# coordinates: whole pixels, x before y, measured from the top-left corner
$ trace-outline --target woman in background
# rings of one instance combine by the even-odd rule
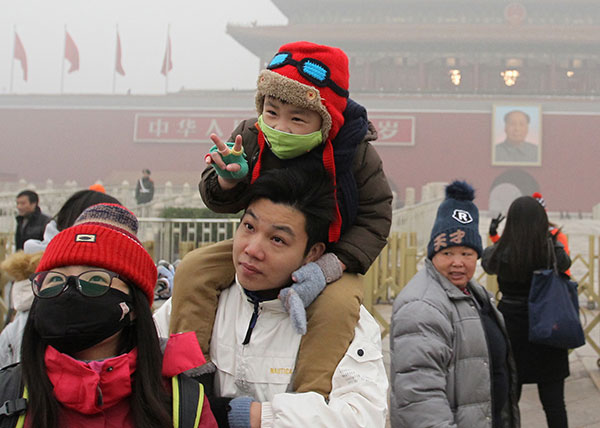
[[[501,237],[497,243],[485,249],[482,259],[482,266],[487,273],[497,275],[499,287],[502,297],[498,307],[503,314],[517,367],[518,379],[518,396],[520,397],[522,384],[536,383],[549,428],[564,428],[568,426],[566,409],[564,399],[564,379],[569,376],[568,350],[528,342],[529,325],[528,298],[534,271],[552,266],[552,250],[556,258],[557,267],[560,272],[564,272],[570,267],[571,261],[562,244],[555,239],[549,231],[549,223],[545,209],[537,200],[529,196],[522,196],[513,201],[508,211],[504,230]]]

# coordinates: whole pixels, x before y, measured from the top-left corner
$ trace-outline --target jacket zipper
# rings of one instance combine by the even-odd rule
[[[247,331],[243,342],[242,345],[246,345],[249,344],[252,332],[256,324],[259,313],[259,303],[258,299],[252,299],[251,303],[252,302],[254,306],[253,313],[251,317]]]

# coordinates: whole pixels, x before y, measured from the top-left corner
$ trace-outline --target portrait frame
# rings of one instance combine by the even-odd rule
[[[512,104],[498,103],[493,105],[491,147],[491,158],[493,166],[542,166],[542,110],[540,104]],[[518,147],[508,141],[508,133],[525,139],[520,142]],[[524,120],[528,129],[522,131],[514,130],[513,126],[519,123],[523,126]],[[508,124],[504,121],[506,117]],[[525,136],[521,136],[524,131]]]

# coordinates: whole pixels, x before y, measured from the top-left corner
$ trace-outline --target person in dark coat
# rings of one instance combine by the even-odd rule
[[[550,428],[564,428],[568,426],[564,397],[564,379],[569,376],[568,350],[532,343],[528,339],[529,324],[528,297],[534,270],[549,268],[552,264],[549,242],[550,237],[556,258],[558,271],[564,272],[570,267],[571,261],[562,244],[551,236],[546,212],[540,203],[530,196],[523,196],[515,200],[511,205],[507,214],[506,225],[500,240],[492,246],[485,249],[482,259],[482,266],[488,274],[496,274],[502,297],[498,307],[504,316],[517,367],[519,397],[523,384],[534,383],[538,385],[539,396]]]
[[[16,218],[17,224],[15,236],[15,246],[16,250],[22,250],[24,242],[29,239],[35,239],[42,240],[46,224],[50,221],[50,218],[42,213],[38,205],[39,201],[39,197],[37,193],[31,190],[24,190],[19,193],[16,198],[16,203],[18,214]]]
[[[143,173],[143,177],[139,179],[136,185],[135,195],[137,203],[140,204],[148,203],[152,201],[154,193],[154,183],[150,176],[150,169],[145,169],[141,172]]]

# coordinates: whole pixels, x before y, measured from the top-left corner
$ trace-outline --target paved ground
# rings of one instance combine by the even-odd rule
[[[600,428],[600,370],[597,364],[599,356],[590,345],[586,345],[570,353],[570,366],[571,376],[566,380],[565,387],[566,402],[570,428]],[[545,416],[537,395],[537,389],[535,385],[525,385],[519,405],[521,412],[522,428],[546,428]],[[389,373],[390,354],[389,349],[389,335],[383,338],[383,350],[386,369]],[[377,310],[389,321],[391,314],[391,305],[387,304],[376,305]],[[600,336],[595,338],[600,341]]]

